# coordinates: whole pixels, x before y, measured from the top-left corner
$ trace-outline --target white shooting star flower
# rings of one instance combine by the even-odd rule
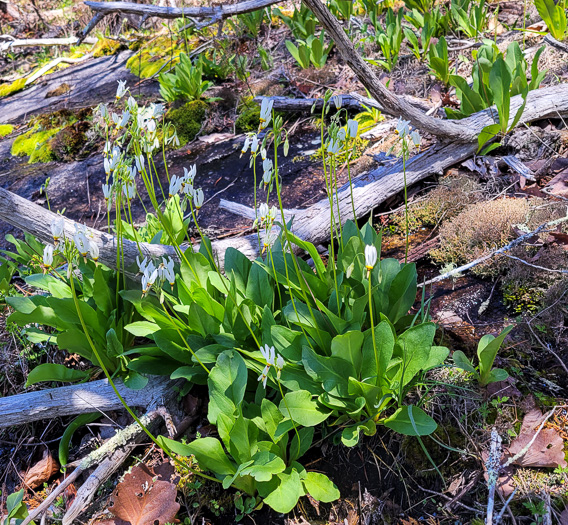
[[[377,260],[377,251],[375,245],[367,245],[365,248],[365,266],[369,274],[376,264]]]
[[[358,134],[358,127],[359,125],[357,121],[352,119],[349,119],[347,123],[347,128],[348,134],[350,138],[356,138]]]
[[[57,245],[62,236],[63,236],[65,223],[63,217],[56,219],[54,219],[50,226],[55,245]]]
[[[51,267],[53,263],[53,257],[54,247],[51,245],[46,245],[43,252],[43,263],[46,268],[51,268]]]
[[[119,80],[118,82],[118,86],[116,94],[116,100],[118,100],[129,90],[126,86],[126,80]]]
[[[263,129],[267,127],[272,117],[272,111],[274,100],[269,98],[263,98],[261,105],[260,116],[260,128]]]

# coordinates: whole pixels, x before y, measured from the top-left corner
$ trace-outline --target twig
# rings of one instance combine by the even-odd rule
[[[539,434],[550,417],[554,414],[556,410],[560,406],[555,405],[551,411],[547,414],[540,425],[535,434],[529,442],[523,449],[513,456],[508,459],[501,467],[501,470],[509,466],[520,458],[527,453],[530,448],[537,438]]]
[[[568,221],[568,214],[567,216],[543,224],[534,230],[523,235],[514,240],[504,247],[497,249],[484,256],[464,265],[454,269],[418,285],[420,287],[426,286],[446,279],[461,273],[466,270],[470,269],[490,259],[496,255],[503,254],[522,243],[523,241],[532,237],[542,232],[547,228],[552,227],[564,222]]]
[[[508,508],[509,505],[516,493],[518,489],[516,486],[510,495],[505,502],[503,507],[500,512],[495,519],[494,524],[498,525],[501,520],[503,517],[505,512]]]
[[[513,256],[509,254],[504,253],[501,255],[503,255],[511,259],[521,262],[521,263],[533,268],[550,272],[557,273],[568,274],[568,270],[554,269],[548,268],[530,263],[522,259],[515,256]]]
[[[487,475],[488,476],[487,483],[489,491],[487,509],[486,525],[493,525],[493,518],[495,499],[495,494],[500,468],[501,446],[502,441],[500,436],[495,427],[493,427],[491,435],[491,444],[489,456],[486,463]]]

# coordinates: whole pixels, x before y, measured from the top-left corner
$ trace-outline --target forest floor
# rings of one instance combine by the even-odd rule
[[[499,501],[504,501],[516,486],[516,496],[503,520],[510,523],[545,523],[543,515],[558,523],[568,523],[568,471],[564,457],[568,458],[568,280],[562,272],[568,267],[568,229],[559,229],[511,252],[526,263],[501,255],[465,274],[426,286],[417,296],[417,308],[423,299],[430,301],[430,314],[439,327],[438,343],[474,356],[478,340],[486,334],[496,334],[509,324],[515,325],[495,363],[509,372],[510,378],[480,391],[463,372],[445,370],[436,380],[437,395],[429,408],[440,425],[433,437],[420,442],[382,429],[353,449],[336,445],[332,436],[310,451],[307,465],[327,474],[339,487],[342,499],[330,505],[305,499],[287,516],[278,516],[266,507],[243,521],[292,524],[483,523],[487,499],[485,461],[493,427],[510,440],[506,446],[535,429],[522,427],[526,415],[556,410],[545,426],[549,438],[500,479]],[[551,118],[520,127],[487,156],[472,158],[409,188],[409,261],[417,264],[420,280],[426,281],[453,267],[469,262],[521,235],[520,223],[532,228],[566,213],[568,194],[568,129],[563,118]],[[102,152],[105,141],[97,136],[95,108],[101,102],[112,105],[118,80],[125,80],[141,105],[161,101],[157,79],[136,77],[125,65],[134,52],[123,42],[113,52],[47,73],[27,88],[0,99],[0,124],[14,126],[0,141],[0,186],[94,228],[106,229],[107,217],[101,186],[105,180]],[[283,43],[291,35],[285,24],[265,24],[255,38],[225,24],[220,36],[207,29],[197,36],[193,46],[210,43],[212,49],[245,57],[248,77],[231,73],[206,93],[211,100],[198,135],[184,146],[165,152],[168,174],[178,174],[194,163],[206,198],[199,216],[202,229],[214,240],[253,232],[252,222],[220,207],[221,198],[252,206],[254,178],[247,156],[240,155],[248,114],[255,115],[253,96],[322,97],[329,88],[335,93],[366,92],[334,49],[323,68],[299,70]],[[25,485],[27,507],[36,507],[64,477],[54,464],[59,440],[72,418],[58,418],[0,430],[0,516],[8,495]],[[321,144],[319,120],[307,113],[283,113],[290,136],[290,152],[280,163],[285,208],[302,208],[326,197],[324,174],[316,153]],[[0,397],[25,392],[26,375],[38,362],[71,363],[82,368],[81,358],[59,351],[55,346],[28,343],[17,327],[5,325],[10,309],[6,305],[1,318]],[[21,19],[0,12],[0,30],[17,38],[64,37],[85,26],[91,12],[81,4],[64,7],[39,1],[39,11],[25,5]],[[395,94],[412,97],[442,116],[441,105],[454,98],[408,50],[403,50],[397,67],[381,76]],[[191,480],[179,493],[187,523],[232,523],[235,519],[234,494],[207,483],[201,487]],[[33,127],[39,117],[61,129],[73,127],[80,140],[72,148],[62,144],[47,162],[29,163],[29,156],[12,155],[13,142]],[[383,256],[404,260],[406,246],[404,196],[399,193],[377,207],[368,219],[383,235]],[[396,152],[395,120],[381,114],[374,131],[367,132],[360,154],[350,165],[351,178],[370,172]],[[14,49],[0,56],[0,78],[8,84],[56,56],[70,53],[69,48],[33,46]],[[159,37],[182,47],[172,22],[156,22],[140,30],[131,26],[133,20],[112,15],[97,30],[111,36],[121,34],[145,47]],[[541,47],[542,36],[509,30],[523,15],[522,2],[491,2],[498,13],[497,43],[502,50],[514,39],[529,49]],[[121,412],[107,414],[107,423],[86,425],[74,436],[69,460],[77,460],[130,420]],[[548,46],[540,57],[540,70],[547,70],[544,86],[566,81],[568,65],[565,54]],[[97,494],[88,511],[76,523],[95,523],[108,516],[109,497],[117,482],[116,474]],[[193,432],[207,433],[206,389],[192,389]],[[157,448],[144,443],[120,472],[141,461],[154,467],[164,460]],[[452,55],[465,79],[470,73],[474,39]],[[512,154],[535,174],[535,181],[528,181],[502,160]],[[23,236],[15,228],[0,222],[0,249],[13,249],[5,235]],[[49,512],[60,517],[74,497],[72,486]],[[259,44],[271,51],[272,68],[262,70],[257,51]],[[144,223],[146,210],[139,204],[132,209],[135,222]],[[347,169],[341,169],[339,184],[347,183]],[[85,53],[93,46],[85,44],[73,52]],[[12,284],[22,290],[25,281],[15,278]],[[539,18],[529,10],[529,23]],[[423,149],[434,141],[426,135]]]

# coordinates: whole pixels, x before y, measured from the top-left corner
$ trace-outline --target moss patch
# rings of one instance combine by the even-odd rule
[[[141,78],[148,78],[155,74],[173,57],[171,65],[177,63],[179,54],[183,50],[178,46],[176,41],[172,41],[169,37],[161,37],[152,41],[142,48],[126,62],[126,66],[133,74]]]
[[[25,78],[15,80],[15,81],[11,83],[5,83],[0,85],[0,98],[6,97],[16,92],[23,90],[25,86],[26,80]]]
[[[256,104],[252,105],[246,105],[240,113],[237,118],[235,122],[235,127],[237,132],[257,132],[260,124],[260,106]]]
[[[181,146],[194,139],[197,134],[200,130],[208,108],[207,104],[202,101],[192,101],[177,109],[170,110],[166,116],[166,120],[175,126]]]
[[[80,121],[66,127],[60,131],[50,140],[49,145],[54,155],[57,160],[68,161],[74,160],[79,156],[87,142],[86,132],[90,129],[90,124],[85,121]]]
[[[9,124],[0,124],[0,138],[1,138],[8,135],[12,133],[14,129],[14,126]]]
[[[99,57],[111,55],[115,54],[121,47],[121,43],[117,41],[110,39],[103,38],[99,38],[98,42],[93,46],[92,52],[94,57]]]
[[[16,138],[12,146],[11,153],[15,156],[29,156],[29,164],[40,162],[44,163],[55,160],[55,156],[48,141],[61,130],[58,128],[37,131],[38,128],[35,128]]]

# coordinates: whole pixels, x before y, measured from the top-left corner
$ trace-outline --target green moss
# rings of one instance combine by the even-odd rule
[[[73,112],[68,109],[62,109],[52,113],[40,115],[29,121],[29,125],[38,128],[47,129],[56,127],[59,128],[70,124],[76,121],[77,119]]]
[[[46,98],[48,98],[60,96],[67,93],[71,91],[71,87],[68,83],[63,83],[51,90],[46,94]]]
[[[236,131],[241,132],[257,132],[260,124],[260,107],[256,104],[253,106],[245,106],[245,107],[238,116],[235,122]]]
[[[23,90],[25,86],[26,80],[25,78],[15,80],[15,81],[11,83],[5,83],[0,85],[0,98],[6,97],[11,94]]]
[[[169,61],[173,58],[170,65],[174,65],[176,62],[181,50],[176,41],[172,41],[169,37],[161,37],[152,41],[142,48],[126,62],[126,66],[133,74],[141,78],[147,78],[154,75]]]
[[[208,107],[206,103],[202,101],[192,101],[177,109],[170,110],[166,116],[166,120],[174,125],[177,132],[181,146],[194,139],[197,134],[200,130]]]
[[[93,57],[99,57],[106,56],[115,54],[119,49],[121,47],[121,43],[115,40],[104,38],[99,38],[99,39],[92,49]]]
[[[12,146],[11,153],[15,156],[29,156],[29,164],[40,162],[45,163],[56,159],[50,146],[49,141],[61,128],[57,128],[38,131],[36,127],[26,133],[16,138]]]
[[[0,138],[1,138],[12,133],[14,129],[14,126],[9,124],[0,124]]]

